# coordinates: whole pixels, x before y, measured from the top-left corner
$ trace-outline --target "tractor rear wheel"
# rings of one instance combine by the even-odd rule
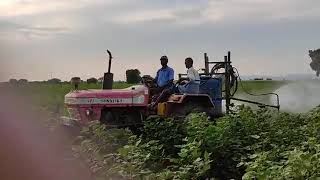
[[[182,104],[171,104],[168,106],[170,109],[170,116],[179,117],[185,117],[192,113],[205,113],[211,120],[213,116],[213,113],[212,113],[214,109],[213,107],[209,107],[202,105],[204,104],[198,103],[186,103]]]

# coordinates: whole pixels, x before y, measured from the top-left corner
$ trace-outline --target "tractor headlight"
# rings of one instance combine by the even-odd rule
[[[92,116],[93,114],[93,109],[89,108],[91,109],[87,109],[86,112],[87,117],[88,116]]]

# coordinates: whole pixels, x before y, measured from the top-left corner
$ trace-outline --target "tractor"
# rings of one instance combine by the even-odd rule
[[[238,82],[238,76],[231,64],[231,53],[224,57],[224,61],[210,62],[207,53],[204,54],[205,69],[202,69],[203,73],[199,73],[201,81],[199,94],[183,94],[175,93],[170,95],[165,102],[158,103],[156,110],[150,110],[149,105],[155,95],[152,92],[154,85],[151,76],[143,76],[140,84],[124,89],[112,89],[113,77],[111,70],[112,53],[108,50],[109,57],[109,63],[108,72],[104,74],[103,89],[87,90],[77,90],[79,81],[72,82],[76,88],[69,93],[65,95],[65,105],[69,113],[70,117],[66,117],[62,118],[65,125],[76,124],[81,126],[85,126],[91,121],[98,120],[108,126],[117,128],[124,127],[141,126],[146,118],[153,115],[165,117],[185,117],[190,113],[195,111],[207,113],[212,119],[223,116],[222,100],[225,100],[226,107],[224,113],[229,113],[232,105],[231,100],[234,100],[257,104],[260,106],[267,106],[276,108],[280,108],[278,99],[277,105],[269,105],[251,101],[235,98],[233,96],[237,90]],[[179,78],[183,78],[186,74],[179,74]]]

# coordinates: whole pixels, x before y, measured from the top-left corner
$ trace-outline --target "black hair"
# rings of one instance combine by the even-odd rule
[[[167,56],[163,56],[159,59],[161,60],[165,60],[168,61],[168,57]]]
[[[190,64],[193,64],[193,59],[190,57],[189,57],[185,59],[186,63],[187,61],[192,63]]]

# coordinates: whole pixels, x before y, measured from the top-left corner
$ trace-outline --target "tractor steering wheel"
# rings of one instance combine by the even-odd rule
[[[176,82],[176,86],[181,85],[187,84],[184,82],[189,79],[187,78],[181,78]]]
[[[148,75],[144,75],[141,79],[141,83],[145,85],[149,88],[156,88],[159,86],[155,83],[155,79]]]

